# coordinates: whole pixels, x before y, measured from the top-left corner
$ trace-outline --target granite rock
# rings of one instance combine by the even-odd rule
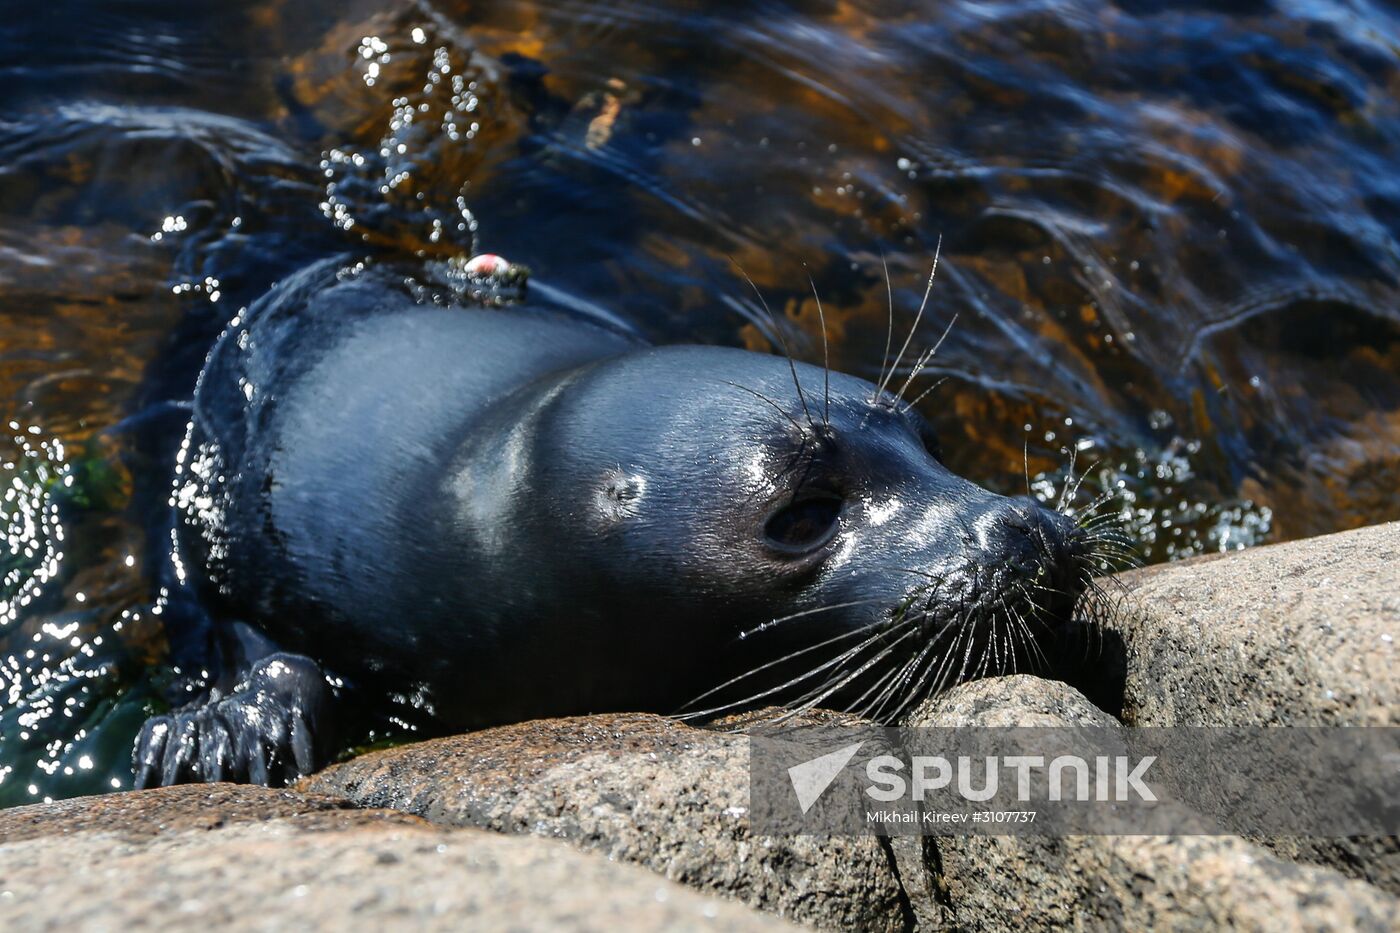
[[[1137,726],[1400,725],[1400,547],[1400,523],[1391,523],[1342,533],[1154,567],[1120,576],[1130,591],[1114,627],[1124,640],[1127,662],[1123,702],[1123,721]]]
[[[372,753],[309,777],[298,788],[345,798],[360,806],[403,810],[439,824],[559,838],[617,861],[634,863],[702,891],[722,895],[821,929],[903,930],[910,920],[908,901],[885,842],[873,837],[763,837],[749,831],[747,739],[740,735],[690,727],[658,715],[616,714],[523,723]]]
[[[345,809],[339,802],[282,791],[216,785],[137,792],[27,807],[3,814],[0,849],[0,930],[134,930],[267,931],[316,929],[455,930],[475,928],[606,930],[771,930],[791,928],[780,921],[719,898],[704,896],[634,866],[620,864],[547,840],[436,826],[402,813]]]
[[[1134,835],[1136,836],[946,836],[924,841],[924,851],[897,848],[902,868],[919,859],[936,876],[934,901],[912,904],[923,925],[932,928],[981,930],[1136,929],[1192,930],[1225,928],[1255,930],[1391,930],[1400,925],[1400,900],[1377,888],[1325,867],[1297,864],[1236,836]],[[958,686],[920,707],[910,724],[937,727],[1001,726],[1113,728],[1111,719],[1067,685],[1024,676],[981,680]]]

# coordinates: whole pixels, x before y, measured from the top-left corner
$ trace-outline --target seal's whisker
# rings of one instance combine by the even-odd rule
[[[1019,651],[1029,647],[1023,636],[1017,620],[1008,608],[1003,605],[1005,612],[1005,629],[1007,637],[1009,667],[1003,669],[1003,673],[1012,673],[1018,670]],[[1034,667],[1034,658],[1029,659]]]
[[[928,348],[922,352],[911,367],[899,389],[895,394],[894,403],[902,401],[904,393],[910,384],[930,361],[934,352],[934,348]]]
[[[1028,646],[1023,641],[1021,629],[1018,624],[1018,620],[1013,613],[1008,612],[1003,619],[1004,626],[1007,637],[1009,666],[1006,672],[1014,672],[1018,670],[1020,651]]]
[[[1115,579],[1111,581],[1121,589],[1115,594],[1111,594],[1101,585],[1099,580],[1094,579],[1086,575],[1082,581],[1085,588],[1085,605],[1087,609],[1093,609],[1108,617],[1112,616],[1128,597],[1129,591],[1124,583]],[[1096,623],[1098,619],[1089,620]]]
[[[907,413],[915,408],[922,400],[949,380],[950,376],[944,376],[925,389],[911,401],[905,404],[903,411]]]
[[[1082,540],[1089,545],[1091,556],[1104,560],[1111,558],[1117,561],[1123,561],[1127,563],[1123,566],[1141,566],[1141,560],[1135,549],[1129,544],[1124,543],[1116,537],[1101,537],[1089,535]]]
[[[927,367],[929,363],[933,360],[958,320],[958,314],[955,313],[937,342],[922,355],[912,368],[906,379],[896,394],[895,402],[902,401],[904,394],[912,383]]]
[[[988,637],[987,645],[982,654],[976,674],[980,676],[987,671],[989,663],[996,663],[1000,668],[1000,652],[1001,648],[997,623],[998,619],[994,614],[990,614],[985,617]]]
[[[1009,619],[993,615],[991,622],[994,634],[1000,629],[999,644],[1004,653],[999,656],[993,655],[993,661],[997,675],[1016,671],[1015,641],[1014,637],[1015,631]]]
[[[890,712],[888,721],[897,722],[904,716],[911,706],[921,698],[922,685],[926,682],[929,673],[936,662],[931,650],[931,643],[920,656],[919,662],[914,671],[914,675],[909,682],[909,687],[899,694],[895,694],[897,701]],[[883,708],[877,714],[883,714]]]
[[[882,722],[886,708],[901,695],[900,686],[912,673],[915,668],[913,661],[921,656],[917,655],[896,669],[897,676],[883,685],[879,693],[854,713],[859,717],[877,722]]]
[[[1089,505],[1079,510],[1079,515],[1086,520],[1091,517],[1094,517],[1098,509],[1117,498],[1120,494],[1112,489],[1108,489],[1101,494],[1089,503]],[[1111,516],[1114,513],[1104,513]],[[1105,516],[1096,516],[1100,518]]]
[[[931,662],[924,678],[914,689],[914,693],[924,693],[926,687],[929,694],[935,693],[945,688],[950,678],[954,673],[953,665],[960,652],[963,641],[969,637],[969,632],[964,624],[965,620],[960,617],[944,625],[944,631],[952,630],[955,636],[936,667]]]
[[[1131,544],[1123,530],[1121,515],[1115,512],[1111,512],[1096,516],[1084,523],[1075,526],[1087,536],[1091,534],[1106,539],[1116,535],[1122,539],[1124,544]]]
[[[940,664],[936,673],[936,683],[935,690],[941,690],[946,686],[950,678],[961,677],[965,670],[965,650],[961,647],[963,642],[971,640],[969,627],[965,625],[966,619],[961,617],[954,623],[949,623],[955,626],[956,635],[950,648]],[[955,672],[954,665],[961,653],[964,660]]]
[[[1110,487],[1105,489],[1094,499],[1086,506],[1080,509],[1080,513],[1091,513],[1099,508],[1104,504],[1116,498],[1119,494],[1115,488]]]
[[[746,630],[738,635],[736,640],[743,640],[772,628],[779,624],[825,612],[882,602],[880,598],[869,598],[860,600],[831,604],[801,611],[767,621],[753,628]],[[878,620],[867,624],[856,631],[864,631],[872,625],[880,624]]]
[[[908,335],[888,372],[878,386],[878,390],[874,397],[878,399],[887,390],[889,381],[897,370],[916,332],[926,308],[932,289],[941,252],[941,238],[940,234],[936,247],[930,275],[922,301]]]
[[[725,380],[726,384],[738,389],[748,392],[770,405],[781,415],[791,423],[801,433],[806,434],[801,424],[797,421],[776,402],[767,396],[760,392],[747,386],[737,383],[731,381]]]
[[[1117,515],[1111,511],[1099,515],[1099,509],[1103,509],[1108,503],[1119,502],[1119,494],[1114,489],[1109,489],[1095,497],[1088,505],[1079,510],[1079,515],[1086,520],[1090,518],[1103,518]]]
[[[1117,572],[1134,569],[1142,564],[1132,555],[1105,549],[1093,554],[1093,569],[1103,577],[1108,577]]]
[[[1113,573],[1137,568],[1142,566],[1142,561],[1133,554],[1113,550],[1108,546],[1103,546],[1095,551],[1093,556],[1104,576],[1109,576]]]
[[[894,678],[901,672],[904,666],[897,664],[878,679],[863,694],[848,705],[846,711],[862,718],[867,718],[868,709],[879,699],[880,691]],[[870,702],[865,702],[872,694],[877,694]]]
[[[1080,521],[1077,526],[1082,531],[1098,531],[1105,528],[1122,527],[1122,515],[1117,512],[1109,512],[1099,515],[1095,515]]]
[[[1081,529],[1078,540],[1087,545],[1092,549],[1101,546],[1113,549],[1119,553],[1135,556],[1138,551],[1123,531],[1119,522],[1114,521],[1102,523],[1092,529]]]
[[[889,633],[880,631],[834,658],[786,682],[741,699],[704,710],[686,712],[681,718],[699,718],[750,705],[755,701],[785,690],[824,671],[837,666],[858,655],[867,648],[877,643]],[[872,626],[854,631],[862,634]],[[901,638],[905,637],[910,633],[906,632]]]
[[[1116,597],[1111,595],[1099,585],[1097,581],[1085,575],[1083,582],[1085,587],[1085,595],[1079,616],[1079,620],[1089,635],[1085,647],[1084,660],[1088,661],[1090,650],[1097,646],[1098,655],[1102,654],[1105,644],[1105,621],[1115,616],[1126,597],[1126,589]]]
[[[968,632],[967,643],[963,653],[963,659],[957,676],[960,681],[966,678],[968,671],[968,666],[972,661],[973,652],[975,647],[975,638],[971,637],[974,627],[973,620],[969,619],[965,616],[963,624],[967,627]]]
[[[1074,469],[1076,465],[1078,446],[1070,446],[1069,451],[1069,462],[1065,481],[1061,486],[1060,493],[1054,508],[1057,513],[1064,514],[1066,497],[1075,479]]]
[[[1092,520],[1103,520],[1109,518],[1121,518],[1121,509],[1117,511],[1100,513],[1099,510],[1105,505],[1119,500],[1117,492],[1109,491],[1099,495],[1087,506],[1077,510],[1076,520],[1082,525]]]
[[[1024,651],[1030,666],[1031,673],[1044,673],[1048,665],[1044,660],[1043,654],[1040,650],[1025,621],[1016,611],[1012,610],[1010,618],[1012,624],[1008,626],[1008,630],[1013,634],[1013,641],[1019,650]]]
[[[1082,534],[1079,540],[1093,547],[1101,545],[1129,555],[1137,555],[1137,549],[1126,536],[1117,522],[1105,522],[1091,529],[1081,529]]]
[[[822,338],[824,378],[823,417],[824,425],[829,427],[830,387],[830,373],[829,344],[823,308],[814,279],[808,269],[808,277],[817,307]]]
[[[830,687],[814,698],[803,698],[803,702],[782,715],[771,721],[770,725],[778,725],[815,707],[824,700],[836,693],[892,653],[899,643],[914,634],[914,630],[910,629],[900,636],[854,671]]]
[[[739,682],[792,659],[864,633],[869,630],[870,626],[853,629],[818,643],[801,648],[753,668],[702,693],[680,708],[682,712],[711,696]]]
[[[1029,475],[1028,454],[1028,449],[1029,439],[1025,438],[1023,442],[1023,460],[1026,495],[1028,498],[1032,497],[1032,489]]]
[[[889,703],[902,695],[901,690],[905,683],[912,679],[934,647],[934,641],[930,641],[902,667],[900,675],[886,690],[880,703],[868,714],[867,718],[878,721]],[[898,710],[900,703],[894,707]]]
[[[1113,539],[1084,539],[1084,543],[1088,546],[1090,558],[1102,564],[1104,571],[1108,573],[1140,566],[1142,562],[1140,557],[1135,551]]]
[[[904,666],[898,679],[889,686],[881,703],[870,712],[868,718],[880,721],[879,717],[883,714],[887,705],[893,700],[897,700],[891,715],[897,715],[905,705],[908,692],[901,692],[906,683],[912,684],[919,675],[919,670],[923,667],[925,660],[933,651],[942,636],[947,631],[946,626],[933,635],[919,652],[914,655]]]
[[[1086,575],[1091,583],[1101,590],[1103,589],[1103,584],[1109,584],[1117,589],[1117,599],[1126,599],[1130,595],[1131,591],[1127,584],[1116,577],[1112,576],[1093,577]]]
[[[815,426],[806,402],[805,394],[798,379],[794,358],[783,330],[765,299],[761,291],[744,269],[730,256],[730,260],[749,284],[758,298],[761,306],[781,344],[783,350],[788,362],[793,382],[800,402],[809,425],[815,431]]]
[[[1024,634],[1025,642],[1039,661],[1040,665],[1038,669],[1042,671],[1049,670],[1051,666],[1038,641],[1034,636],[1026,619],[1018,610],[1012,607],[1008,607],[1012,617],[1019,625]]]
[[[879,376],[875,383],[876,388],[870,399],[872,405],[878,401],[879,393],[879,386],[884,380],[886,368],[889,364],[889,357],[891,348],[894,322],[894,311],[892,289],[887,260],[881,247],[881,259],[887,289],[888,313],[887,338],[880,366]]]
[[[1015,664],[1009,656],[1003,656],[1003,651],[1009,651],[1009,640],[1007,634],[1010,628],[1009,623],[994,613],[985,614],[990,633],[990,642],[992,646],[992,650],[983,654],[982,671],[989,674],[994,669],[998,672],[1006,671],[1009,664]]]
[[[988,662],[992,655],[992,651],[985,648],[977,655],[976,663],[972,671],[972,678],[977,679],[983,677],[986,673]],[[989,640],[989,645],[995,643],[995,628],[993,625],[992,632],[992,636]]]
[[[1018,591],[1031,606],[1039,606],[1026,587],[1033,587],[1043,593],[1053,596],[1070,597],[1075,594],[1056,588],[1047,586],[1035,580],[1025,579],[1016,582],[1015,586]]]
[[[830,694],[825,691],[833,685],[849,683],[852,678],[848,676],[848,668],[842,667],[834,671],[822,682],[788,704],[789,709],[801,708],[810,701],[814,704]],[[861,674],[871,666],[886,657],[903,638],[917,631],[911,628],[875,656],[862,663],[862,666],[855,671],[856,676]],[[843,661],[850,660],[857,652],[847,653]],[[812,708],[809,704],[804,708]]]
[[[1099,464],[1102,460],[1096,460],[1082,472],[1069,493],[1066,505],[1066,509],[1062,514],[1070,515],[1074,513],[1073,503],[1077,498],[1082,484]]]
[[[934,657],[931,657],[920,680],[915,683],[908,692],[905,704],[915,701],[924,694],[925,688],[930,682],[931,677],[935,678],[930,692],[935,692],[943,687],[944,672],[950,661],[955,656],[960,642],[967,634],[956,620],[944,624],[929,642],[930,649],[949,631],[953,631],[955,636],[947,652],[942,656],[942,660],[936,662]]]

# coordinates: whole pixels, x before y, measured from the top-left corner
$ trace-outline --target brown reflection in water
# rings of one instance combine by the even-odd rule
[[[808,358],[819,342],[802,266],[811,264],[824,293],[838,366],[878,373],[887,312],[875,246],[883,246],[896,280],[899,327],[908,327],[936,236],[944,236],[946,264],[926,339],[931,342],[955,312],[961,319],[933,371],[955,377],[924,404],[947,436],[954,463],[1007,489],[1016,486],[1027,435],[1032,475],[1063,468],[1065,440],[1094,437],[1088,456],[1114,465],[1109,480],[1132,475],[1146,452],[1147,478],[1183,471],[1161,466],[1152,450],[1191,450],[1185,484],[1164,491],[1199,512],[1213,500],[1257,514],[1271,508],[1276,539],[1400,517],[1400,498],[1366,491],[1394,486],[1400,375],[1389,352],[1397,334],[1396,187],[1382,160],[1395,156],[1397,72],[1383,13],[1370,23],[1325,7],[1237,19],[1201,10],[1138,16],[1116,7],[812,3],[751,13],[735,8],[724,27],[701,35],[709,6],[470,6],[455,10],[487,52],[537,60],[548,92],[565,102],[588,102],[610,84],[632,88],[635,99],[613,116],[612,152],[592,155],[578,127],[561,120],[548,150],[642,183],[625,192],[645,222],[633,253],[608,268],[615,290],[662,293],[677,320],[713,322],[717,294],[749,303],[730,256],[808,336]],[[1288,321],[1319,305],[1330,335],[1324,368],[1376,356],[1361,393],[1325,376],[1248,321]],[[643,127],[678,85],[693,90],[684,128],[649,140]],[[1199,540],[1150,549],[1153,558],[1220,544],[1201,527]],[[1284,405],[1268,384],[1295,386],[1306,371],[1309,397]],[[753,323],[737,333],[744,345],[763,345]],[[676,288],[657,285],[668,272],[684,272]]]

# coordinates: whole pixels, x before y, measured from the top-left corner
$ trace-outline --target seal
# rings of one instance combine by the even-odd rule
[[[395,271],[329,259],[281,283],[228,327],[204,365],[175,473],[173,562],[180,583],[212,616],[234,670],[197,701],[146,722],[133,753],[138,786],[204,780],[288,781],[323,764],[358,716],[391,716],[438,733],[569,713],[633,710],[706,716],[757,704],[833,705],[884,720],[951,679],[1012,666],[1070,612],[1095,571],[1093,531],[1032,499],[999,496],[947,470],[930,424],[889,387],[778,356],[712,346],[652,346],[607,322],[539,307],[427,302]]]

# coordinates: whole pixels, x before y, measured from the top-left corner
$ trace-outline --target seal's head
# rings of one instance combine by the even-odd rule
[[[502,446],[515,482],[529,497],[502,494],[513,534],[552,588],[550,602],[578,607],[570,657],[598,648],[645,664],[656,693],[636,695],[634,703],[676,708],[702,694],[694,713],[757,702],[838,705],[883,719],[940,684],[976,674],[1008,670],[1038,651],[1037,643],[1067,618],[1090,578],[1090,547],[1074,521],[1030,499],[998,496],[947,470],[928,422],[865,380],[754,353],[722,348],[663,347],[603,362],[547,389]],[[482,535],[504,516],[482,516]]]

